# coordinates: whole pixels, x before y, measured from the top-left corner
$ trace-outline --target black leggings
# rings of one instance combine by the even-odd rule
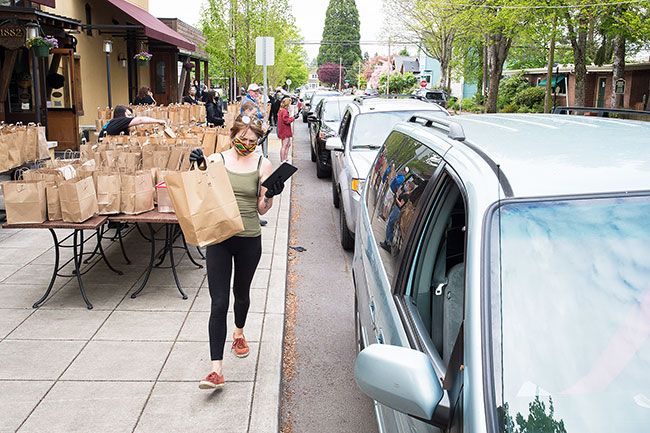
[[[211,297],[211,311],[208,328],[210,341],[211,360],[222,360],[227,329],[226,318],[228,310],[233,259],[235,272],[233,285],[235,326],[239,328],[244,328],[250,303],[250,288],[253,277],[261,256],[261,236],[251,238],[234,236],[218,244],[208,246],[206,255],[209,292]]]

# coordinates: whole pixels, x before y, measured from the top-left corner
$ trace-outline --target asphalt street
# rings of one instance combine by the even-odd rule
[[[355,356],[354,297],[351,270],[352,254],[344,251],[340,246],[338,210],[332,206],[331,179],[316,179],[315,164],[310,160],[309,133],[306,125],[299,117],[294,126],[293,164],[300,168],[294,177],[290,246],[303,246],[307,251],[293,253],[294,258],[289,262],[290,288],[295,294],[297,304],[294,327],[295,339],[295,372],[289,381],[284,382],[286,397],[282,404],[283,431],[295,433],[368,433],[377,431],[372,401],[358,390],[353,377],[353,368]]]

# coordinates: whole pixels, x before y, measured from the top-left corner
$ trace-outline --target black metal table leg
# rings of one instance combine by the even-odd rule
[[[47,289],[44,295],[37,301],[33,304],[33,308],[39,308],[42,304],[47,299],[50,294],[56,279],[59,269],[59,263],[60,255],[58,238],[54,229],[49,229],[54,241],[55,257],[55,261],[54,268],[51,280]]]
[[[202,260],[205,260],[206,258],[206,257],[200,248],[201,247],[196,247],[197,250]]]
[[[119,240],[120,247],[124,258],[125,258],[127,264],[131,264],[131,262],[129,258],[126,253],[123,242],[122,231],[122,227],[117,228],[117,236]]]
[[[108,260],[104,251],[101,243],[102,239],[100,232],[101,228],[97,228],[97,242],[98,242],[97,246],[101,255],[103,260],[106,264],[110,270],[119,275],[123,275],[123,272],[115,269],[110,263]]]
[[[97,242],[98,242],[93,251],[90,255],[83,263],[86,264],[90,263],[90,262],[95,256],[98,253],[101,240],[103,233],[103,226],[97,229],[98,236],[97,237]],[[101,233],[100,231],[101,228]]]
[[[175,233],[174,232],[175,225],[170,224],[166,224],[167,228],[166,233],[167,234],[166,239],[167,240],[166,245],[169,251],[170,258],[172,271],[177,288],[181,294],[183,299],[189,299],[185,293],[182,289],[179,281],[176,269],[173,252],[173,246]]]
[[[196,266],[200,269],[204,266],[196,262],[190,252],[184,236],[181,232],[181,237],[183,242],[184,248],[190,261]],[[201,255],[202,255],[201,251],[197,249]]]
[[[76,276],[81,294],[85,302],[88,309],[93,309],[93,306],[88,299],[86,295],[85,290],[83,283],[80,269],[82,261],[83,255],[83,247],[84,239],[83,230],[76,230],[75,228],[73,238],[73,248],[75,272],[74,273]],[[79,249],[79,255],[78,252],[78,247]]]
[[[140,286],[131,296],[132,299],[136,298],[139,294],[143,290],[147,283],[154,265],[155,255],[156,257],[155,238],[155,233],[153,227],[151,223],[147,223],[151,237],[150,239],[143,236],[151,242],[151,252],[149,264],[145,273],[143,281]]]

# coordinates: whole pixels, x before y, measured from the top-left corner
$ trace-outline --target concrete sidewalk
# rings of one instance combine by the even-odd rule
[[[238,359],[228,351],[234,319],[229,313],[224,368],[226,384],[223,390],[214,392],[198,390],[198,381],[210,371],[210,364],[207,328],[210,306],[205,269],[197,269],[184,255],[179,265],[179,279],[190,299],[183,300],[177,290],[170,269],[154,269],[148,284],[137,299],[130,298],[149,259],[149,244],[135,231],[126,238],[127,253],[133,263],[127,266],[116,243],[104,240],[109,260],[125,274],[118,277],[101,262],[83,277],[94,310],[87,310],[79,292],[76,278],[58,278],[50,299],[37,311],[31,306],[44,292],[50,279],[54,260],[51,236],[46,230],[0,230],[0,415],[0,432],[227,432],[276,433],[278,427],[289,215],[291,185],[287,184],[281,197],[276,198],[273,209],[264,217],[269,223],[262,230],[263,255],[251,288],[251,306],[246,328],[251,354],[248,358]],[[279,141],[271,139],[270,150],[274,166],[278,165]]]

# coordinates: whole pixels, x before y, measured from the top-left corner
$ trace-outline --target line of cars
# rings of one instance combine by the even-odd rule
[[[338,133],[325,142],[332,155],[333,185],[350,184],[347,192],[337,191],[340,208],[356,203],[353,269],[357,347],[355,378],[360,389],[373,399],[380,432],[432,433],[437,432],[509,433],[515,431],[544,433],[575,432],[643,432],[650,423],[650,330],[648,315],[650,308],[650,123],[581,116],[543,115],[475,115],[448,117],[443,110],[393,110],[406,115],[396,122],[381,116],[372,134],[366,134],[363,117],[391,113],[387,105],[399,106],[400,101],[359,100],[346,103]],[[368,141],[373,134],[385,136],[381,141]]]

